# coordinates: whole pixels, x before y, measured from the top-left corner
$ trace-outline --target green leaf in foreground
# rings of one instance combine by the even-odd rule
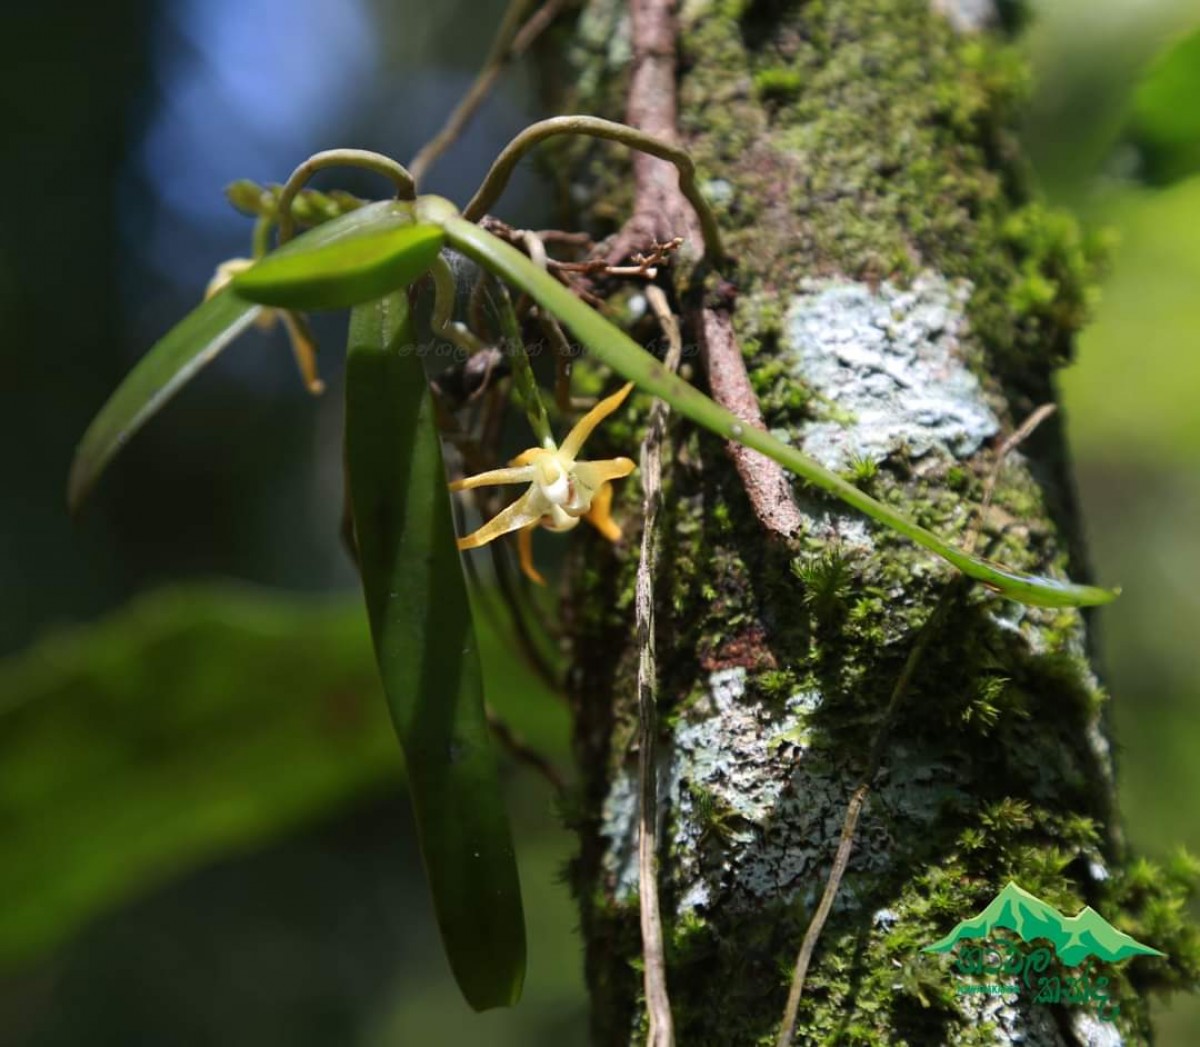
[[[1145,180],[1157,184],[1167,184],[1200,172],[1200,30],[1174,42],[1153,61],[1134,94],[1127,135],[1141,152]]]
[[[427,271],[439,253],[444,237],[438,226],[414,223],[409,209],[402,204],[391,202],[361,208],[352,216],[375,215],[375,221],[332,239],[327,236],[333,222],[316,228],[287,243],[233,279],[233,288],[246,298],[267,305],[303,310],[339,309],[370,301],[406,286]]]
[[[432,403],[415,343],[404,292],[354,309],[351,318],[346,377],[346,461],[363,585],[380,674],[404,755],[421,848],[447,957],[466,1000],[477,1010],[514,1004],[520,995],[525,969],[524,921],[514,852],[485,717],[480,663],[454,530]]]
[[[79,507],[112,457],[162,406],[254,320],[261,307],[228,288],[202,303],[159,340],[133,368],[90,425],[78,447],[69,476],[67,498],[72,512]],[[383,201],[360,208],[310,230],[275,253],[272,257],[290,257],[355,239],[367,232],[413,229],[411,206],[393,201]],[[429,249],[427,244],[415,248],[418,254]]]
[[[763,431],[743,425],[738,418],[674,374],[668,372],[657,359],[514,248],[454,213],[448,204],[435,198],[425,198],[427,213],[446,230],[448,243],[525,292],[560,320],[596,357],[620,374],[670,404],[672,408],[725,439],[733,440],[769,457],[805,481],[825,491],[949,561],[963,573],[1022,603],[1046,606],[1082,606],[1109,603],[1119,591],[1017,573],[960,550],[891,507],[876,500],[794,448]]]
[[[67,500],[72,512],[78,509],[111,459],[139,429],[197,373],[212,360],[255,319],[261,308],[226,289],[201,304],[176,325],[143,356],[105,404],[85,433],[77,448],[68,479]]]

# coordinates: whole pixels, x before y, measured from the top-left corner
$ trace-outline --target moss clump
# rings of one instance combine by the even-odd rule
[[[785,67],[773,67],[758,70],[754,75],[754,89],[759,98],[767,102],[785,103],[799,95],[804,83],[802,74],[798,70]]]
[[[803,587],[803,598],[806,604],[814,608],[819,618],[827,618],[843,607],[852,585],[853,573],[850,562],[844,554],[832,549],[814,557],[809,557],[792,561],[792,572]]]

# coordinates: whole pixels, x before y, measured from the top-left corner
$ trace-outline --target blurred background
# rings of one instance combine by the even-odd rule
[[[336,351],[322,361],[330,392],[314,401],[300,388],[283,335],[250,334],[191,385],[122,455],[77,523],[66,518],[62,492],[72,448],[100,403],[149,344],[192,305],[218,261],[248,252],[249,223],[226,204],[220,190],[236,177],[278,182],[302,156],[337,143],[408,157],[431,135],[475,74],[505,0],[338,0],[109,0],[101,6],[46,0],[0,14],[8,55],[0,70],[4,131],[0,141],[0,430],[5,488],[0,514],[0,1045],[78,1045],[583,1044],[586,1013],[576,919],[561,874],[573,846],[547,783],[511,762],[506,769],[530,927],[530,965],[524,1002],[513,1011],[475,1016],[462,1005],[441,955],[410,830],[399,759],[376,685],[354,576],[336,538],[341,507],[340,378]],[[1037,77],[1025,140],[1044,193],[1119,238],[1102,302],[1061,385],[1097,577],[1126,591],[1100,618],[1106,675],[1114,703],[1128,835],[1144,851],[1161,856],[1182,843],[1200,853],[1200,699],[1200,307],[1200,177],[1146,185],[1142,157],[1120,141],[1134,84],[1166,41],[1200,22],[1194,0],[1046,0],[1023,38]],[[527,73],[511,69],[467,134],[434,169],[427,188],[462,201],[505,140],[540,113]],[[496,706],[530,743],[566,767],[568,722],[561,701],[515,659],[502,636],[482,636]],[[1200,1043],[1200,1005],[1180,998],[1159,1008],[1160,1043]],[[506,201],[506,218],[538,224],[537,172],[525,169]],[[371,180],[340,177],[337,186],[374,193]],[[320,331],[337,346],[342,319]]]

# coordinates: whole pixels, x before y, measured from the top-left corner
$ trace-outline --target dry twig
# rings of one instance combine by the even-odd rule
[[[639,903],[644,969],[644,986],[649,1022],[647,1047],[674,1047],[674,1031],[666,980],[664,942],[657,884],[658,808],[656,765],[656,707],[657,675],[655,653],[653,581],[657,550],[655,525],[661,502],[661,457],[669,408],[665,401],[655,399],[642,445],[640,467],[644,495],[642,539],[635,594],[636,634],[639,642],[638,689],[639,731],[639,841],[638,845]],[[679,329],[662,289],[652,285],[647,290],[648,300],[668,340],[669,350],[663,366],[671,373],[677,369],[683,351]]]
[[[566,5],[566,0],[548,0],[518,29],[517,24],[530,0],[512,0],[495,38],[489,55],[473,83],[439,131],[413,158],[409,168],[417,183],[437,159],[453,144],[480,106],[506,66],[523,55],[541,33],[551,24]]]
[[[527,742],[488,704],[485,709],[488,726],[492,734],[515,760],[536,771],[560,794],[566,790],[566,782],[550,760]]]
[[[859,818],[881,764],[892,723],[909,688],[916,670],[952,601],[961,579],[956,579],[946,591],[922,627],[892,692],[868,757],[867,768],[848,805],[836,854],[821,899],[805,933],[798,955],[776,1047],[790,1047],[792,1040],[808,969],[821,933],[827,920],[849,863]]]
[[[1009,454],[1028,438],[1045,420],[1055,413],[1057,406],[1052,403],[1045,403],[1035,409],[1018,428],[1001,443],[993,466],[985,482],[983,495],[977,511],[972,531],[968,536],[965,546],[967,553],[973,553],[993,499],[996,484],[1004,464]]]

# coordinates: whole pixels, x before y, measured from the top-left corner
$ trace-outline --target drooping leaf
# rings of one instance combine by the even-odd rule
[[[67,499],[71,512],[78,509],[111,459],[145,423],[193,377],[253,321],[261,308],[226,289],[199,305],[155,344],[126,377],[89,426],[77,448],[68,478]]]
[[[437,226],[414,223],[410,207],[402,203],[385,201],[351,213],[353,217],[373,219],[332,238],[329,233],[337,221],[320,226],[292,240],[234,278],[232,285],[242,297],[267,305],[303,310],[338,309],[377,299],[412,282],[431,266],[445,238]]]
[[[93,420],[77,449],[68,480],[68,503],[73,511],[81,504],[112,457],[187,382],[252,322],[261,307],[228,288],[199,305],[154,345],[135,366]],[[309,230],[276,252],[274,257],[301,256],[375,232],[413,229],[410,206],[394,201],[381,201],[361,208]],[[419,257],[431,250],[429,235],[422,235],[413,250]],[[405,266],[412,264],[412,256],[403,253]]]
[[[1109,603],[1119,591],[1028,575],[1006,569],[959,549],[885,504],[876,500],[804,454],[764,431],[744,425],[736,416],[663,367],[659,361],[520,252],[478,226],[450,212],[441,202],[435,202],[428,213],[446,229],[447,243],[527,293],[562,322],[596,357],[622,375],[670,404],[672,408],[725,439],[736,441],[769,457],[805,481],[825,491],[949,561],[963,573],[1022,603],[1046,606],[1082,606]]]
[[[377,660],[396,731],[404,751],[420,844],[446,953],[464,997],[477,1010],[514,1004],[520,995],[525,969],[524,923],[515,857],[484,713],[481,670],[462,568],[457,550],[433,406],[415,344],[405,293],[354,308],[351,319],[346,378],[346,459],[362,580]]]
[[[1157,184],[1167,184],[1200,172],[1200,30],[1180,38],[1161,53],[1150,66],[1134,94],[1127,132],[1129,138],[1141,153],[1143,173],[1147,181]]]

